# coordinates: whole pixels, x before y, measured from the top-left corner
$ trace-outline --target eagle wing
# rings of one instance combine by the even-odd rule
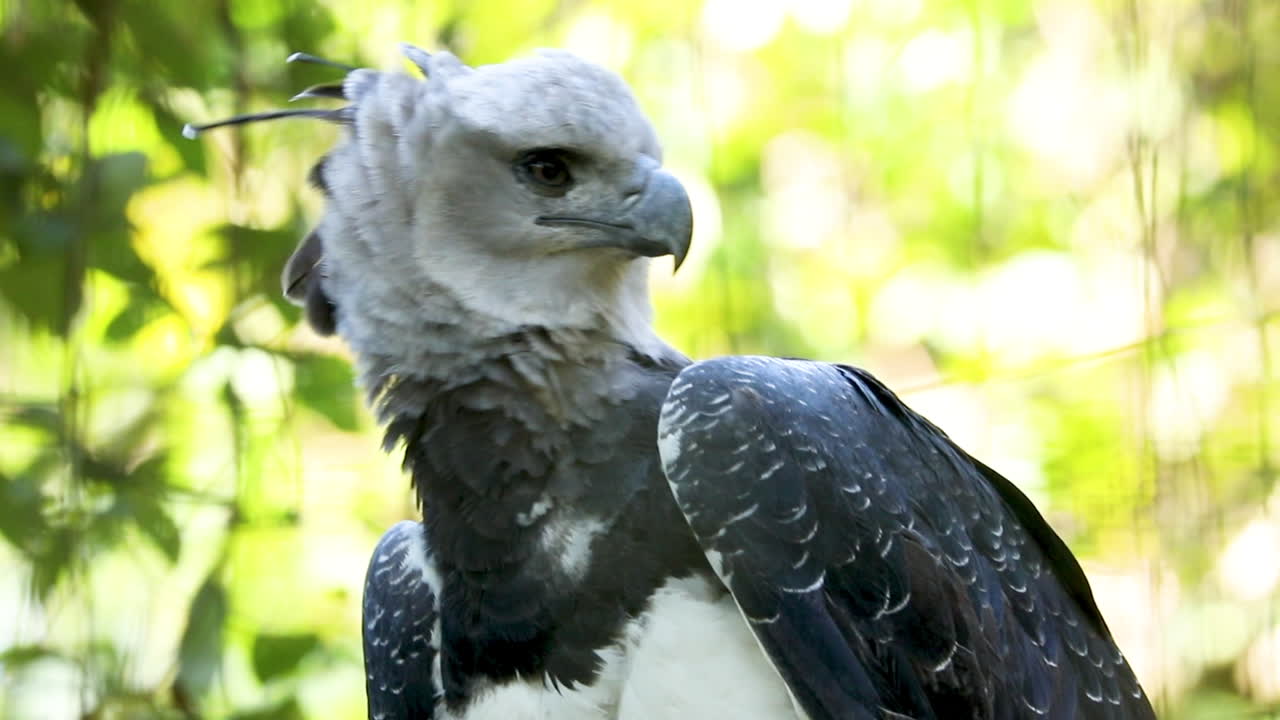
[[[1080,565],[1030,502],[1012,484],[964,452],[870,375],[852,367],[773,358],[731,357],[697,363],[683,370],[669,389],[659,422],[659,447],[671,491],[715,571],[730,590],[759,643],[809,718],[1154,718],[1150,704],[1102,620]]]
[[[438,656],[440,632],[439,616],[440,578],[434,567],[421,523],[402,521],[385,533],[376,547],[368,567],[363,594],[362,627],[369,720],[431,720],[441,690]]]

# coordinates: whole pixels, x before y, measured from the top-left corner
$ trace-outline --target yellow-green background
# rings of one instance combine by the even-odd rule
[[[648,0],[638,3],[536,0],[188,0],[0,0],[0,716],[7,718],[361,718],[359,596],[366,556],[382,529],[416,513],[396,461],[378,453],[378,432],[359,402],[341,343],[315,338],[279,296],[278,271],[321,204],[302,178],[336,133],[320,123],[294,121],[214,132],[197,143],[180,138],[181,124],[280,105],[299,88],[336,77],[331,69],[281,62],[294,49],[379,67],[398,67],[397,41],[450,49],[472,64],[498,61],[540,46],[565,46],[617,69],[633,86],[696,205],[695,250],[678,276],[654,264],[659,329],[695,358],[736,351],[799,355],[863,365],[1025,490],[1081,557],[1112,628],[1165,718],[1275,717],[1280,707],[1280,492],[1277,488],[1280,325],[1280,3],[1243,0]]]

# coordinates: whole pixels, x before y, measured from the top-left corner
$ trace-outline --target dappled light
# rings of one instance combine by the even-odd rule
[[[658,130],[668,166],[688,191],[696,220],[692,249],[677,275],[664,257],[651,270],[657,329],[691,357],[757,353],[850,363],[869,369],[970,452],[1018,484],[1079,556],[1110,626],[1162,718],[1270,717],[1280,712],[1280,484],[1280,5],[1259,0],[727,0],[620,2],[195,0],[187,3],[0,3],[0,53],[11,70],[0,81],[0,710],[2,718],[364,718],[359,596],[370,551],[385,528],[419,514],[395,454],[385,455],[341,341],[315,335],[281,294],[280,273],[289,254],[319,216],[321,198],[305,178],[339,130],[310,120],[286,120],[181,137],[183,124],[283,106],[300,89],[339,78],[338,70],[283,61],[293,50],[377,68],[400,67],[397,42],[450,50],[470,64],[497,62],[546,46],[564,47],[622,74]]]

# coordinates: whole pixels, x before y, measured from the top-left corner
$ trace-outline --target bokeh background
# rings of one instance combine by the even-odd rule
[[[0,716],[7,718],[363,718],[358,605],[366,558],[382,529],[416,512],[396,460],[378,452],[378,431],[360,404],[342,344],[314,337],[279,295],[278,272],[321,204],[302,178],[336,136],[333,128],[301,120],[214,132],[196,143],[180,137],[181,124],[280,105],[301,88],[336,77],[329,68],[282,63],[293,49],[378,67],[402,67],[397,41],[450,49],[472,64],[499,61],[544,45],[566,47],[618,70],[633,86],[695,202],[694,251],[679,275],[655,262],[655,300],[661,332],[695,357],[754,351],[862,364],[1030,495],[1081,558],[1115,634],[1166,719],[1280,716],[1280,381],[1280,3],[1255,0],[649,0],[631,3],[578,0],[77,0],[0,0]]]

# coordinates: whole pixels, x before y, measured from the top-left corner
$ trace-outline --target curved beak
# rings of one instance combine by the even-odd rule
[[[677,271],[688,254],[692,235],[692,210],[687,193],[678,180],[665,170],[656,167],[649,176],[642,190],[625,201],[622,209],[607,220],[581,217],[553,216],[540,216],[535,220],[539,225],[588,227],[602,231],[600,237],[574,245],[574,249],[601,247],[615,247],[641,256],[654,257],[672,254]]]
[[[655,169],[640,196],[628,213],[630,224],[634,227],[639,240],[635,248],[636,253],[653,257],[669,254],[674,258],[674,269],[678,270],[687,255],[691,242],[693,222],[690,200],[684,188],[674,176],[662,169]]]

